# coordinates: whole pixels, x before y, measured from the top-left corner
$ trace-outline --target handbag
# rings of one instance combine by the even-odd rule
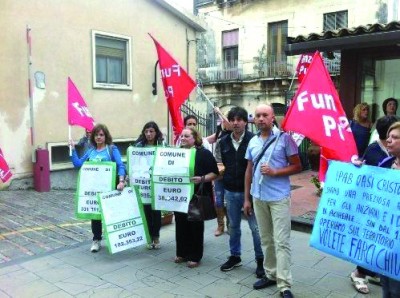
[[[214,201],[210,194],[204,194],[203,191],[204,177],[203,175],[201,183],[198,190],[196,194],[194,194],[189,204],[187,216],[187,221],[203,221],[215,219],[217,216],[214,204]]]

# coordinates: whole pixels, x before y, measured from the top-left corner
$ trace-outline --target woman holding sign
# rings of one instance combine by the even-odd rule
[[[389,128],[387,136],[387,151],[391,156],[381,162],[379,166],[396,170],[400,170],[400,122],[396,122]],[[400,297],[400,281],[393,278],[382,275],[381,280],[383,292],[383,298],[395,298]],[[399,201],[398,196],[393,197],[398,203]],[[398,266],[396,263],[397,268],[398,270]]]
[[[159,242],[161,223],[161,210],[152,210],[152,205],[142,201],[150,236],[152,239],[152,243],[147,246],[148,249],[160,249],[160,240]],[[153,120],[145,124],[139,137],[134,145],[137,147],[156,146],[166,146],[163,136],[158,126]]]
[[[204,221],[188,221],[187,217],[187,213],[175,212],[176,230],[175,228],[176,238],[176,252],[175,263],[180,263],[186,261],[189,268],[197,267],[203,255],[204,233]],[[219,175],[217,164],[211,152],[202,146],[202,138],[196,129],[187,127],[183,129],[181,136],[181,147],[189,149],[195,147],[196,149],[196,153],[194,171],[194,176],[190,179],[195,185],[195,194],[197,191],[200,183],[204,180],[203,189],[203,194],[208,194],[212,199],[212,186],[211,182]]]
[[[75,148],[75,144],[73,140],[70,140],[70,145],[73,149],[71,158],[73,164],[76,168],[80,168],[85,161],[115,162],[117,167],[117,173],[119,177],[119,181],[117,185],[117,190],[123,190],[125,183],[125,167],[121,159],[121,155],[117,147],[112,144],[112,138],[107,127],[103,124],[97,124],[93,129],[90,137],[90,141],[93,147],[85,152],[83,156],[79,158]],[[93,242],[91,248],[91,252],[97,252],[101,249],[102,229],[102,225],[101,220],[91,220],[91,226],[93,234]]]

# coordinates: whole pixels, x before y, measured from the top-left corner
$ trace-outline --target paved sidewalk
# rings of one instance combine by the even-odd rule
[[[89,252],[91,234],[89,221],[75,220],[73,209],[73,191],[52,191],[48,193],[38,193],[34,191],[0,191],[0,298],[9,297],[161,297],[280,297],[276,287],[256,291],[251,287],[255,281],[255,265],[251,234],[247,224],[243,220],[242,231],[243,266],[228,272],[221,272],[219,268],[229,255],[229,236],[213,237],[216,221],[207,222],[205,232],[205,251],[201,267],[190,269],[183,264],[172,263],[175,252],[174,224],[163,227],[161,231],[162,248],[154,252],[141,247],[110,256],[104,247],[99,253],[95,254]],[[381,297],[381,288],[370,284],[370,295],[361,295],[356,292],[350,282],[349,275],[355,266],[309,247],[310,234],[292,231],[292,268],[294,281],[293,292],[297,298],[330,297]],[[316,188],[308,181],[314,172],[306,171],[292,177],[292,216],[300,218],[303,214],[314,213],[319,200],[313,193]]]
[[[212,221],[206,223],[205,240],[205,255],[199,268],[189,269],[183,264],[175,264],[172,259],[175,255],[174,224],[163,227],[161,231],[162,249],[150,251],[142,247],[110,256],[104,247],[99,253],[89,253],[90,242],[85,242],[78,246],[61,249],[17,262],[10,262],[0,265],[0,297],[160,297],[280,297],[276,287],[256,291],[251,288],[256,279],[254,274],[255,264],[250,231],[244,221],[242,234],[243,244],[243,266],[228,272],[221,272],[219,268],[229,254],[227,233],[217,238],[212,235],[216,224]],[[294,231],[292,235],[293,263],[292,267],[294,280],[293,292],[297,298],[328,297],[381,297],[381,288],[370,285],[371,295],[357,294],[350,283],[349,274],[354,267],[352,264],[336,259],[309,247],[309,234]]]

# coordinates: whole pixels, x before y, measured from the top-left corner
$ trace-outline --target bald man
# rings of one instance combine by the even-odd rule
[[[254,119],[260,133],[252,138],[249,143],[245,156],[248,161],[245,176],[245,196],[244,211],[245,215],[251,215],[254,210],[259,227],[261,241],[264,252],[264,262],[265,276],[253,285],[254,289],[260,289],[275,285],[279,288],[282,297],[287,298],[293,297],[291,292],[292,278],[290,267],[291,261],[290,235],[291,227],[290,200],[290,183],[289,176],[301,171],[301,164],[298,152],[298,148],[291,136],[285,133],[272,130],[275,117],[273,107],[263,104],[256,107]]]

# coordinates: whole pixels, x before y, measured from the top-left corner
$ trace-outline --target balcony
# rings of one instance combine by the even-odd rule
[[[239,61],[232,67],[227,66],[220,63],[203,65],[198,67],[197,74],[197,80],[203,84],[208,83],[225,82],[244,81],[268,79],[285,79],[292,78],[295,73],[299,57],[297,56],[290,56],[283,60],[279,61],[274,57],[269,56],[260,62],[256,58],[251,61]],[[331,76],[336,76],[340,74],[340,54],[332,60],[324,58],[324,62]]]

